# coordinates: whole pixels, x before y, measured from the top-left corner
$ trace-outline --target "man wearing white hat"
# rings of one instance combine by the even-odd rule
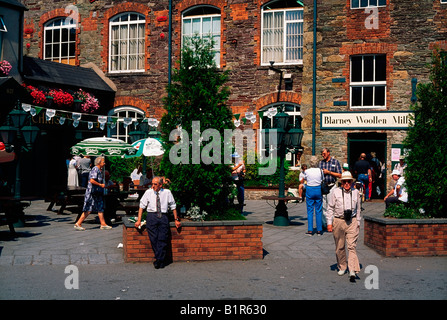
[[[396,204],[409,202],[408,201],[408,194],[405,185],[405,179],[402,175],[400,170],[398,169],[394,169],[391,174],[393,179],[396,183],[393,189],[386,195],[384,199],[386,206],[386,208],[388,208],[390,204],[396,203]]]
[[[350,281],[355,283],[356,273],[360,272],[360,266],[356,251],[356,246],[359,235],[361,216],[361,198],[358,190],[351,187],[354,179],[349,171],[344,171],[340,178],[342,186],[335,189],[331,198],[328,203],[327,213],[326,218],[328,231],[332,231],[336,246],[335,250],[338,268],[338,274],[341,276],[345,274],[348,268],[350,275]],[[348,257],[346,254],[346,248],[348,251]]]

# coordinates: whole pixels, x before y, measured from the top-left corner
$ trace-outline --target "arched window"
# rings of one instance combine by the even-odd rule
[[[118,117],[114,125],[108,127],[108,137],[116,138],[128,142],[130,142],[128,134],[129,132],[134,130],[134,125],[136,121],[141,122],[145,117],[145,113],[140,109],[130,106],[121,106],[116,108],[109,111],[108,116],[114,117]],[[132,123],[128,125],[125,125],[125,122],[130,121],[131,118]]]
[[[292,103],[284,102],[277,103],[271,104],[260,109],[259,111],[264,113],[271,108],[279,108],[280,111],[284,105],[284,112],[289,115],[289,126],[293,127],[295,125],[295,121],[297,117],[301,116],[300,108],[301,109],[300,105]],[[274,128],[273,122],[273,118],[274,117],[270,118],[264,115],[260,120],[260,129],[269,128]],[[290,167],[295,167],[296,161],[296,154],[288,153],[286,155],[286,160],[290,162]],[[261,134],[258,140],[260,144],[258,149],[264,154],[265,152],[265,144],[262,138]]]
[[[221,33],[221,15],[219,9],[211,6],[197,6],[185,11],[182,16],[182,46],[187,43],[187,39],[196,36],[198,36],[204,39],[214,39],[214,59],[217,67],[220,67],[220,55]]]
[[[109,28],[109,72],[145,72],[145,16],[138,13],[126,12],[118,15],[110,19]]]
[[[303,60],[303,5],[300,1],[284,0],[277,0],[267,3],[262,7],[261,24],[262,28],[261,47],[261,65],[267,65],[273,60],[276,64],[302,64]]]
[[[43,52],[44,60],[48,60],[66,64],[75,65],[76,39],[76,23],[71,17],[54,19],[48,22],[44,25],[44,48]]]

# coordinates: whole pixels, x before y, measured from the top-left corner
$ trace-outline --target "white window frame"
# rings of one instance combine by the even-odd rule
[[[376,70],[375,65],[376,60],[375,57],[380,56],[385,56],[386,61],[386,55],[382,54],[367,54],[363,55],[356,55],[350,57],[350,109],[386,109],[387,103],[387,83],[386,79],[383,81],[376,81],[374,80],[376,76],[375,74]],[[362,81],[353,82],[352,79],[353,66],[352,65],[352,57],[362,57]],[[373,72],[373,81],[364,81],[364,57],[367,56],[374,57]],[[362,87],[362,106],[352,106],[353,94],[353,89],[353,88]],[[384,87],[384,105],[375,105],[375,87]],[[372,97],[373,105],[363,105],[364,99],[364,89],[373,87],[373,95]],[[385,65],[385,76],[386,74],[386,63]]]
[[[109,111],[107,116],[113,117],[117,117],[116,126],[114,129],[108,128],[108,137],[120,139],[126,142],[129,142],[129,132],[135,130],[134,128],[135,122],[141,122],[145,117],[145,112],[138,108],[131,106],[120,106]],[[124,119],[126,118],[132,118],[133,122],[124,129]],[[111,134],[111,130],[116,130],[115,134]],[[134,116],[129,117],[129,113],[134,113]],[[122,129],[125,132],[121,132]]]
[[[145,67],[146,23],[146,18],[143,14],[135,12],[123,12],[112,17],[109,21],[109,52],[108,67],[109,73],[122,73],[145,72]],[[115,40],[124,42],[125,53],[121,52],[123,46],[118,46],[118,53],[114,55],[113,51],[114,47],[113,28],[118,27],[120,32],[122,27],[127,27],[126,38],[122,40],[121,39]],[[125,59],[125,68],[119,68],[120,64],[117,62],[118,68],[115,70],[113,59],[114,57]],[[138,59],[137,61],[137,68],[130,68],[130,62],[131,58],[142,59],[142,67],[138,68]],[[130,25],[136,25],[137,31],[137,38],[130,38]],[[131,53],[131,42],[136,41],[136,48],[133,49],[135,53]],[[132,14],[138,16],[138,20],[132,21],[129,20]],[[139,24],[144,26],[142,35],[139,34]],[[125,21],[114,21],[119,20],[127,14],[129,18]],[[117,33],[121,36],[121,32]]]
[[[357,0],[355,1],[358,1],[358,6],[354,7],[353,4],[353,2],[354,0],[350,0],[351,2],[351,9],[364,9],[370,7],[386,7],[386,0]],[[385,4],[383,4],[379,5],[379,1],[385,1]],[[362,2],[367,2],[367,4],[362,4]]]
[[[441,4],[447,4],[447,0],[440,0]]]
[[[277,66],[278,64],[285,65],[299,65],[303,64],[304,34],[304,12],[303,7],[299,7],[287,9],[264,9],[269,5],[267,4],[262,7],[261,14],[261,66],[265,66],[270,65],[270,61],[274,61]],[[267,46],[266,41],[267,42],[265,34],[264,21],[264,15],[271,13],[274,15],[281,12],[283,13],[282,30],[282,61],[275,61],[270,56],[266,56],[265,52],[264,47]],[[288,37],[287,30],[289,25],[298,23],[298,37],[296,45],[292,47],[288,47],[287,38]],[[287,60],[287,48],[294,48],[302,52],[297,54],[302,56],[300,58]],[[287,12],[291,12],[294,11],[301,11],[300,18],[292,20],[286,20]]]
[[[214,56],[214,60],[218,68],[220,68],[221,39],[221,14],[214,14],[192,15],[187,15],[188,11],[185,11],[182,15],[182,29],[181,34],[182,48],[186,42],[185,38],[189,37],[200,36],[200,38],[212,37],[216,41],[213,48]],[[199,32],[193,33],[191,28],[191,33],[185,33],[185,28],[186,24],[185,21],[189,20],[193,21],[199,19],[200,23]],[[203,34],[203,20],[208,18],[211,19],[210,23],[212,32],[208,34]],[[214,30],[214,21],[218,20],[218,30]]]
[[[44,61],[45,60],[72,65],[75,65],[76,57],[76,29],[78,26],[74,20],[70,18],[60,17],[47,22],[44,26],[43,54]],[[68,39],[65,41],[62,40],[62,35],[65,30],[68,32]],[[67,45],[67,55],[62,56],[62,47]],[[52,43],[47,38],[47,31],[50,31],[52,34]],[[54,49],[55,45],[59,45],[59,49],[57,54],[55,55]],[[59,37],[58,41],[55,41],[55,33],[59,30]],[[50,56],[47,50],[47,46],[52,46],[51,55]],[[73,30],[75,34],[74,40],[70,39],[70,35]],[[70,49],[73,45],[74,54],[70,55]]]

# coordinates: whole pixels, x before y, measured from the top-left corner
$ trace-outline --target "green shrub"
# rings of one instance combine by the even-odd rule
[[[430,82],[426,84],[419,84],[417,90],[418,102],[410,107],[414,112],[414,118],[409,128],[408,134],[404,142],[404,146],[409,152],[406,159],[407,165],[404,175],[409,196],[410,206],[416,209],[422,208],[429,217],[447,217],[447,101],[447,52],[435,52],[432,62]]]
[[[412,208],[407,205],[403,204],[391,204],[385,211],[384,215],[385,217],[389,217],[401,219],[417,219],[425,217],[416,209]]]

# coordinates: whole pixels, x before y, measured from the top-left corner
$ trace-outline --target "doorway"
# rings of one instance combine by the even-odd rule
[[[386,164],[387,146],[386,140],[387,136],[386,133],[353,133],[348,135],[348,160],[349,168],[353,168],[361,153],[365,153],[367,156],[367,160],[371,162],[372,157],[371,153],[376,153],[376,157],[380,162],[380,164]],[[382,172],[382,168],[376,168],[373,177],[373,183],[371,191],[371,199],[383,199],[386,191],[386,171]]]

